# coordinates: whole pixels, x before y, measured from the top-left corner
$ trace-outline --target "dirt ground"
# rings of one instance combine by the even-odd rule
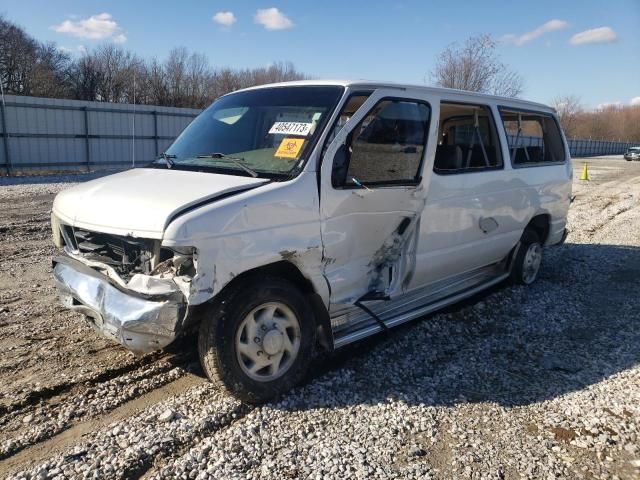
[[[356,426],[372,421],[366,409],[389,404],[391,419],[408,414],[397,403],[422,410],[415,415],[433,419],[428,439],[423,430],[395,433],[399,443],[370,452],[366,465],[379,465],[367,477],[458,478],[640,478],[640,295],[640,162],[626,162],[618,158],[588,159],[590,182],[578,180],[583,160],[574,161],[574,200],[570,216],[571,233],[565,245],[547,250],[540,279],[531,290],[504,284],[459,306],[399,329],[387,338],[375,338],[327,361],[304,385],[278,404],[256,408],[240,404],[221,392],[211,392],[193,353],[194,339],[186,339],[167,351],[139,358],[93,333],[78,316],[59,307],[51,275],[51,257],[57,252],[51,241],[49,214],[53,197],[65,184],[0,186],[0,478],[164,478],[270,478],[272,472],[284,472],[277,448],[266,440],[260,455],[246,448],[236,455],[250,457],[245,471],[209,461],[219,445],[234,444],[234,432],[257,422],[264,431],[304,430],[329,408],[336,421],[324,419],[327,435],[340,438],[342,415],[355,415]],[[300,462],[315,465],[324,476],[338,478],[354,460],[345,453],[332,453],[344,462],[332,469],[299,445]],[[149,434],[142,428],[123,445],[114,427],[141,418]],[[191,419],[190,430],[168,429],[161,415]],[[131,439],[150,443],[146,452],[120,453],[131,449]],[[114,438],[113,462],[94,453],[110,445]],[[367,375],[367,385],[344,380],[344,375]],[[400,372],[395,384],[394,364],[415,372]],[[307,476],[303,467],[296,464],[292,476]],[[368,450],[367,437],[350,441]],[[478,367],[469,379],[465,361]],[[156,449],[153,437],[168,437]],[[491,347],[492,364],[482,364]],[[204,451],[205,460],[189,461]],[[191,409],[178,414],[182,403]],[[475,423],[492,422],[491,429]],[[419,347],[432,353],[417,354]],[[512,363],[524,360],[534,365]]]

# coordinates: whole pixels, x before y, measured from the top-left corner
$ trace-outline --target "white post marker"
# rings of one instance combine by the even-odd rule
[[[133,106],[132,129],[132,168],[135,168],[135,126],[136,104],[136,73],[134,68],[133,77]]]

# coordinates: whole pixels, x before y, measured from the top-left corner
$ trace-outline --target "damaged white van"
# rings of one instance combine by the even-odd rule
[[[553,109],[537,103],[452,90],[380,83],[308,81],[261,86],[220,97],[191,124],[159,159],[150,165],[88,182],[59,193],[51,211],[54,241],[65,253],[53,259],[53,273],[65,305],[83,314],[95,329],[138,354],[161,349],[186,332],[199,329],[199,353],[205,373],[244,400],[262,401],[289,389],[303,377],[317,345],[333,350],[439,309],[506,279],[528,285],[536,279],[545,247],[563,242],[570,199],[572,171],[567,145]]]

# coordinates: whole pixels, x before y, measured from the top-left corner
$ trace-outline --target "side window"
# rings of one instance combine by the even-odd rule
[[[356,127],[351,133],[347,142],[346,163],[343,169],[343,177],[339,183],[343,185],[359,185],[412,184],[417,181],[427,139],[430,110],[428,105],[415,101],[392,99],[387,99],[379,102]]]
[[[493,117],[490,109],[488,106],[442,102],[441,107],[438,142],[434,163],[434,172],[441,174],[471,172],[503,168],[503,163],[501,149]]]
[[[556,162],[563,162],[565,158],[565,150],[560,131],[556,121],[550,115],[525,111],[520,111],[500,108],[500,112],[508,142],[512,166],[533,166],[545,163]]]

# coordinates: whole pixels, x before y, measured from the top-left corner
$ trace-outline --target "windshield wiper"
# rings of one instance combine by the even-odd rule
[[[158,159],[160,159],[164,160],[167,166],[167,168],[171,169],[173,167],[174,163],[172,159],[176,159],[176,155],[168,154],[166,152],[162,152],[158,157]]]
[[[208,158],[225,160],[232,163],[242,169],[246,172],[253,177],[258,177],[258,173],[248,167],[244,163],[244,159],[231,156],[221,153],[210,153],[212,154],[201,155],[197,155],[196,158]]]

